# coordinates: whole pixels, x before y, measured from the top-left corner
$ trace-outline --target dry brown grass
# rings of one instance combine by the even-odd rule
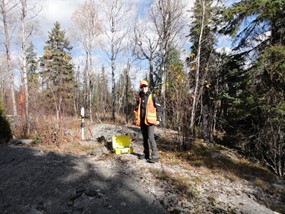
[[[188,147],[187,150],[179,149],[180,142],[173,143],[173,139],[159,139],[162,141],[163,149],[162,147],[164,157],[172,164],[180,164],[183,162],[187,162],[193,167],[199,168],[203,167],[217,173],[222,173],[233,179],[234,176],[238,178],[248,179],[253,180],[257,177],[261,178],[265,181],[270,181],[276,179],[276,176],[266,168],[257,163],[253,163],[243,156],[234,151],[220,145],[204,143],[202,140],[195,140],[191,142],[187,143]],[[168,148],[165,146],[168,145]]]
[[[66,118],[59,120],[54,117],[50,116],[41,116],[39,117],[35,117],[31,119],[30,124],[30,132],[29,136],[26,136],[26,122],[23,120],[18,120],[12,128],[13,134],[15,138],[24,138],[22,137],[33,139],[35,143],[52,147],[53,146],[59,146],[66,143],[71,142],[72,138],[76,133],[76,129],[79,129],[80,125],[80,119],[76,118]]]
[[[194,182],[190,182],[189,177],[187,176],[175,173],[170,173],[165,171],[161,171],[156,169],[150,169],[151,173],[156,176],[157,179],[161,181],[162,180],[168,183],[169,187],[170,188],[171,188],[175,187],[180,193],[181,194],[190,198],[194,197],[194,196],[199,194],[199,191],[196,189],[195,184],[193,187],[192,183]]]
[[[220,145],[205,143],[201,140],[193,140],[187,143],[188,146],[186,150],[180,148],[181,142],[175,142],[175,139],[171,139],[169,138],[160,139],[161,144],[160,150],[162,150],[161,155],[162,159],[166,161],[170,165],[179,165],[187,170],[195,170],[199,171],[203,170],[203,173],[212,173],[218,176],[220,176],[234,182],[240,180],[246,180],[257,186],[266,192],[270,192],[270,194],[276,194],[277,197],[282,198],[285,194],[281,192],[277,194],[278,189],[272,187],[271,183],[277,182],[278,178],[275,174],[265,167],[258,163],[253,162],[242,155],[235,151]],[[173,177],[171,179],[175,180],[179,186],[184,186],[184,183],[179,184],[179,175],[177,178]],[[199,182],[199,178],[197,178],[197,182]],[[193,189],[191,192],[195,192]]]
[[[26,125],[24,120],[18,120],[13,129],[12,128],[14,138],[26,138],[33,139],[34,143],[40,148],[44,150],[76,154],[89,154],[103,145],[92,143],[96,140],[90,131],[86,128],[84,129],[85,133],[85,140],[86,141],[82,142],[81,135],[81,118],[70,117],[61,119],[59,120],[52,116],[45,116],[41,117],[36,117],[31,120],[31,127],[29,136],[25,136],[25,129]],[[85,127],[91,127],[89,121],[85,119]],[[34,146],[33,144],[28,146]]]
[[[60,152],[64,153],[73,154],[84,155],[89,154],[100,147],[100,145],[92,143],[88,144],[82,144],[76,141],[74,142],[65,142],[58,145],[52,144],[39,144],[38,147],[44,150],[48,150],[56,152]]]
[[[278,183],[279,178],[267,168],[259,163],[251,160],[240,154],[236,151],[217,144],[210,144],[198,139],[187,142],[187,149],[183,148],[177,138],[170,138],[169,136],[166,138],[160,138],[158,144],[160,148],[162,161],[171,166],[175,167],[175,165],[187,171],[192,172],[192,176],[188,176],[188,180],[179,173],[168,173],[160,174],[160,179],[166,181],[170,185],[175,186],[189,196],[196,196],[199,192],[196,187],[200,185],[202,181],[207,183],[207,179],[221,178],[219,180],[227,179],[233,182],[239,182],[244,183],[245,180],[257,189],[262,196],[258,200],[265,204],[273,210],[283,213],[282,209],[285,207],[282,204],[274,203],[268,199],[273,196],[278,201],[284,201],[285,197],[285,191],[274,184]]]

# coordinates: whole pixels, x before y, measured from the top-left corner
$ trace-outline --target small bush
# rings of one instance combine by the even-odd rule
[[[9,141],[11,138],[12,140],[12,132],[10,126],[10,124],[7,118],[4,114],[3,109],[2,110],[0,106],[0,143],[5,143]]]
[[[50,116],[48,117],[38,118],[33,124],[34,128],[33,133],[33,137],[37,143],[46,144],[51,144],[58,145],[65,142],[66,140],[66,135],[67,125],[68,120],[58,120],[55,118]]]

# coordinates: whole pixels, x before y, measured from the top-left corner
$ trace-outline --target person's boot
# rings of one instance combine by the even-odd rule
[[[144,155],[146,154],[140,154],[139,156],[138,154],[138,159],[144,159],[148,160],[150,158]]]
[[[147,161],[150,163],[155,163],[159,162],[159,158],[152,158]]]

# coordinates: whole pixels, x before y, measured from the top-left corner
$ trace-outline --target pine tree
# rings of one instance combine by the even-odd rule
[[[239,105],[232,105],[231,109],[232,115],[242,115],[239,119],[234,129],[226,134],[231,137],[239,136],[239,141],[244,140],[241,148],[244,152],[258,158],[268,165],[275,173],[281,176],[285,176],[285,122],[284,118],[285,114],[285,81],[284,77],[285,67],[285,40],[284,36],[285,28],[285,2],[277,0],[242,0],[234,4],[223,13],[227,23],[223,29],[224,34],[235,36],[237,45],[234,49],[239,51],[239,56],[244,62],[247,61],[247,65],[236,67],[239,71],[241,79],[236,79],[234,85],[240,85],[239,90],[231,94],[233,101],[238,101]],[[231,117],[224,117],[228,124],[233,125]],[[228,82],[229,85],[234,82]],[[235,71],[232,67],[231,71]]]
[[[44,55],[40,59],[41,67],[42,69],[41,74],[43,87],[43,91],[46,96],[47,100],[46,106],[50,108],[55,107],[55,112],[58,119],[65,112],[70,114],[72,109],[73,88],[75,84],[74,77],[74,69],[71,63],[71,59],[70,52],[72,48],[67,38],[65,38],[65,32],[61,29],[60,24],[56,22],[51,32],[49,32],[49,38],[44,47]]]
[[[253,109],[253,97],[250,91],[250,77],[248,72],[243,69],[245,61],[241,55],[227,56],[225,55],[220,57],[224,60],[222,68],[219,75],[219,90],[218,88],[219,94],[218,94],[221,104],[221,108],[218,112],[218,127],[226,132],[227,134],[224,140],[227,145],[231,147],[243,148],[247,141],[246,137],[247,133],[252,132],[252,125],[249,121],[253,119],[251,113],[250,115],[250,110]],[[235,141],[235,145],[230,144]],[[238,141],[235,139],[239,139]]]
[[[27,72],[29,88],[29,92],[31,90],[32,93],[39,90],[39,74],[37,73],[38,71],[38,62],[37,55],[34,50],[34,46],[33,43],[30,43],[30,44],[26,51],[27,59]]]

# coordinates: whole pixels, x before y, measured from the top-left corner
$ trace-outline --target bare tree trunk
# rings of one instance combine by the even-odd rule
[[[15,118],[17,115],[17,108],[15,95],[14,80],[14,75],[12,69],[10,48],[10,38],[8,26],[8,21],[7,12],[13,9],[16,5],[13,5],[8,11],[7,7],[7,3],[4,1],[6,0],[2,0],[0,5],[1,9],[2,19],[4,28],[5,40],[5,46],[6,56],[8,71],[8,79],[10,86],[10,90],[12,102],[13,114]]]
[[[92,59],[91,46],[90,44],[89,59],[89,79],[88,77],[89,81],[88,79],[89,83],[89,89],[88,87],[89,93],[89,111],[90,123],[94,122],[93,121],[92,112],[92,93],[93,85],[91,76],[92,72],[92,65],[93,67]]]
[[[129,107],[128,103],[129,103],[128,97],[129,87],[129,77],[130,65],[130,61],[128,61],[128,63],[126,73],[126,77],[125,92],[125,113],[126,123],[130,122],[129,121],[128,119],[130,114]]]
[[[166,109],[166,69],[165,71],[166,62],[165,58],[166,56],[165,54],[166,50],[164,49],[162,49],[162,58],[161,65],[162,63],[161,68],[161,84],[162,82],[161,89],[162,105],[163,109]],[[162,123],[165,124],[165,113],[163,113],[162,118]],[[165,46],[164,44],[161,46]]]
[[[86,76],[86,105],[85,107],[89,108],[89,112],[90,122],[93,123],[92,104],[92,98],[93,86],[94,84],[90,81],[93,81],[92,76],[91,78],[93,67],[92,51],[95,45],[95,41],[96,37],[101,33],[102,28],[100,19],[98,18],[97,7],[94,0],[85,0],[79,7],[72,15],[72,19],[76,27],[74,28],[75,34],[76,39],[82,42],[84,49],[86,53],[86,70],[85,68]]]
[[[91,102],[92,100],[91,83],[91,77],[90,72],[91,68],[90,61],[93,60],[89,58],[91,58],[91,54],[90,53],[89,48],[86,48],[86,65],[85,74],[86,90],[86,107],[90,108],[89,109],[90,119],[91,122],[92,114],[92,106]]]
[[[104,45],[102,46],[106,54],[110,61],[111,70],[112,90],[112,120],[116,120],[116,96],[115,92],[116,85],[115,80],[116,60],[118,56],[124,49],[123,41],[126,37],[129,31],[130,23],[130,16],[131,6],[129,1],[123,0],[111,0],[107,1],[102,1],[102,4],[105,15],[107,25],[105,27],[105,33],[107,40],[107,46]]]
[[[77,87],[75,87],[74,90],[74,102],[73,100],[74,104],[73,103],[74,107],[74,115],[77,115],[78,113],[79,106],[80,100],[80,89]],[[80,66],[77,67],[75,78],[76,76],[76,84],[79,85],[80,85]]]
[[[26,46],[26,42],[27,44],[26,37],[26,26],[25,22],[27,13],[27,0],[21,0],[22,7],[21,10],[21,28],[22,34],[21,32],[22,42],[21,40],[22,62],[23,82],[25,106],[25,116],[27,128],[27,133],[25,134],[29,135],[30,131],[29,111],[29,93],[28,88],[27,69],[27,65]]]
[[[167,108],[166,107],[166,101],[167,71],[167,66],[169,53],[172,49],[171,45],[175,47],[174,41],[175,37],[179,35],[182,30],[184,26],[184,22],[181,21],[183,13],[183,4],[181,0],[155,0],[152,7],[151,14],[151,18],[154,24],[159,38],[160,52],[160,60],[159,77],[161,90],[161,94],[163,109]],[[162,123],[165,123],[165,114],[163,113]]]
[[[149,60],[149,83],[151,87],[154,87],[154,65],[152,53]]]
[[[111,53],[112,52],[111,62],[111,66],[112,78],[111,76],[112,84],[112,120],[115,120],[116,119],[115,110],[116,105],[115,104],[116,99],[115,88],[115,62],[114,47],[112,43],[112,49]]]
[[[2,64],[0,67],[0,102],[2,106],[0,107],[5,108],[4,103],[4,94],[6,93],[5,91],[4,76],[5,76],[4,72],[2,68]],[[2,61],[1,57],[0,60]]]
[[[133,51],[137,58],[143,60],[147,59],[149,64],[149,83],[151,91],[154,88],[155,84],[155,79],[154,74],[155,76],[154,69],[154,64],[155,54],[157,51],[159,44],[159,40],[154,33],[149,31],[154,23],[146,23],[140,22],[138,21],[134,29],[134,40],[135,46]]]
[[[194,129],[195,119],[196,113],[195,115],[196,109],[198,96],[198,92],[200,84],[200,78],[199,80],[200,72],[200,61],[201,49],[203,33],[204,28],[205,10],[205,0],[202,0],[202,14],[201,27],[200,31],[198,47],[197,56],[197,64],[195,76],[195,86],[193,99],[191,115],[190,124],[190,129],[194,134]]]

